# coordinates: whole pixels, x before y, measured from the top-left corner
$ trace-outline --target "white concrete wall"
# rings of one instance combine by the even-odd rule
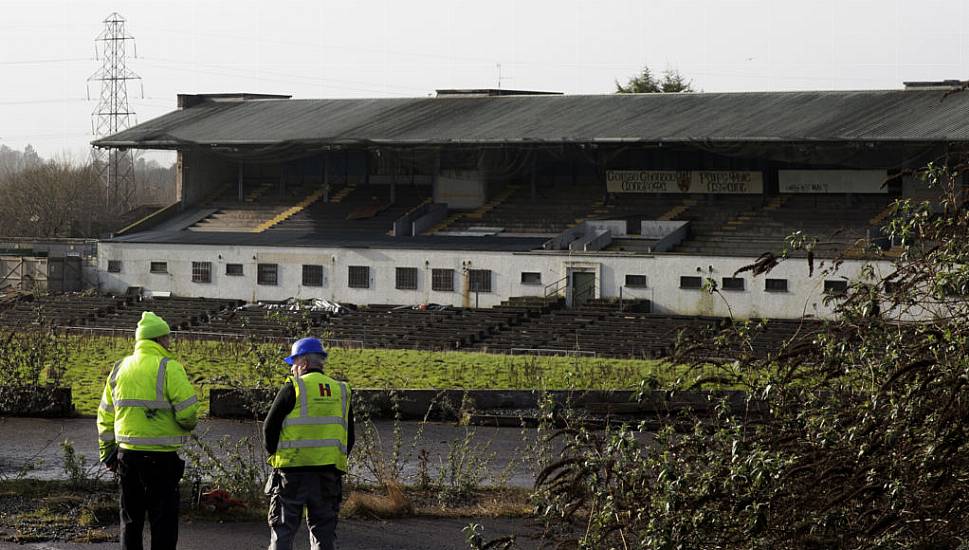
[[[748,272],[741,275],[745,280],[745,291],[723,291],[730,308],[719,295],[680,288],[680,276],[712,277],[719,282],[754,259],[673,255],[639,256],[603,253],[534,252],[524,253],[421,250],[174,245],[100,242],[98,255],[101,289],[121,293],[130,285],[157,291],[169,291],[178,296],[267,300],[320,297],[356,304],[384,303],[391,304],[441,303],[459,306],[475,306],[474,295],[468,293],[463,269],[492,269],[492,293],[479,293],[479,307],[490,307],[511,296],[543,296],[545,286],[565,277],[570,268],[598,272],[597,297],[616,298],[627,274],[647,275],[647,288],[623,288],[623,297],[651,299],[655,313],[724,316],[731,312],[737,317],[799,318],[803,315],[830,316],[830,309],[822,304],[823,277],[819,272],[826,266],[819,262],[814,278],[808,278],[806,260],[790,260],[779,265],[768,277],[788,279],[788,293],[765,292],[764,276],[753,278]],[[371,267],[371,288],[353,290],[346,285],[350,265],[366,265]],[[449,268],[455,271],[455,292],[431,291],[432,268]],[[417,290],[395,290],[396,267],[417,267],[420,273]],[[278,286],[256,285],[256,263],[278,263]],[[305,287],[301,285],[303,263],[324,266],[324,287]],[[191,282],[191,261],[212,261],[212,283],[203,284]],[[844,261],[836,277],[856,277],[864,261]],[[542,285],[522,285],[520,272],[541,272]],[[225,276],[225,263],[242,263],[244,277]],[[168,274],[149,274],[150,261],[167,261]],[[107,273],[108,260],[121,260],[122,273]],[[876,270],[889,271],[889,264],[876,264]]]

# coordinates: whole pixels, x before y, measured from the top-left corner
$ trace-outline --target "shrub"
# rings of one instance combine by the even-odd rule
[[[937,206],[900,200],[885,230],[897,246],[886,259],[892,268],[883,274],[878,263],[867,266],[842,296],[828,296],[839,317],[815,330],[801,330],[765,358],[748,353],[759,326],[738,322],[710,338],[677,347],[677,360],[714,367],[718,378],[748,391],[745,407],[732,410],[724,403],[714,403],[712,418],[669,419],[651,442],[627,427],[599,433],[569,428],[558,433],[566,442],[566,453],[540,475],[536,497],[541,515],[555,536],[583,548],[618,547],[667,548],[954,548],[964,544],[969,535],[969,382],[969,215],[961,193],[961,173],[947,165],[931,165],[921,174],[942,197]],[[842,261],[821,262],[808,255],[808,268],[827,278],[839,271]],[[786,256],[782,254],[749,268],[762,274]],[[683,433],[676,432],[685,420],[691,428]]]

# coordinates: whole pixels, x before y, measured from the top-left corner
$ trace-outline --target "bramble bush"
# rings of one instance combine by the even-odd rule
[[[51,333],[41,332],[28,332],[20,333],[0,331],[0,416],[22,414],[29,411],[35,414],[42,414],[54,405],[53,399],[55,390],[60,384],[68,354],[64,340]]]
[[[556,434],[566,442],[566,452],[538,476],[536,503],[552,537],[579,548],[965,548],[969,535],[969,301],[969,213],[960,186],[965,166],[948,161],[929,166],[918,175],[942,197],[937,204],[899,199],[885,228],[894,245],[890,251],[870,250],[883,263],[866,266],[844,294],[826,296],[837,313],[836,321],[809,324],[765,357],[748,353],[763,325],[739,322],[706,340],[690,339],[676,350],[678,361],[715,367],[719,379],[748,391],[747,407],[733,411],[725,402],[714,403],[711,417],[689,419],[693,428],[682,430],[683,418],[668,420],[651,441],[627,426],[599,432],[570,427]],[[828,278],[839,272],[841,260],[821,262],[808,255],[809,268]],[[788,257],[783,254],[750,267],[759,275]]]

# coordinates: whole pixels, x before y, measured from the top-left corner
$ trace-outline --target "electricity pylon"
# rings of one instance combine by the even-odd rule
[[[88,82],[96,81],[101,83],[99,103],[92,113],[92,132],[96,139],[109,136],[128,128],[136,114],[128,108],[127,81],[142,79],[126,66],[126,51],[129,40],[136,58],[137,54],[134,44],[134,37],[125,32],[125,19],[116,12],[104,19],[105,27],[95,40],[95,55],[102,63],[101,68],[88,78]],[[104,186],[106,203],[112,209],[128,210],[135,188],[134,159],[130,150],[93,148],[92,153],[92,162]]]

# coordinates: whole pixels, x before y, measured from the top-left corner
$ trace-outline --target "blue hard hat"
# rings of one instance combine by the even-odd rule
[[[290,356],[285,358],[284,361],[288,364],[292,365],[296,357],[311,353],[317,353],[323,355],[324,359],[328,355],[319,339],[311,337],[298,340],[292,345],[291,354]]]

